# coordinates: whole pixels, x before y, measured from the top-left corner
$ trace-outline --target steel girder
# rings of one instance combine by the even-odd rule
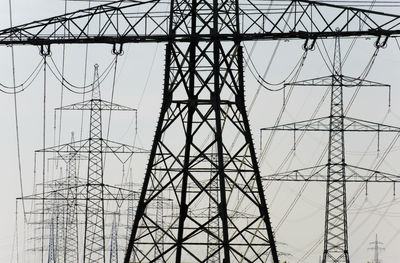
[[[118,1],[45,19],[6,29],[0,30],[0,45],[20,44],[39,45],[47,45],[59,43],[103,43],[116,44],[146,42],[162,42],[175,41],[190,42],[190,24],[187,24],[178,31],[172,32],[169,27],[172,17],[169,11],[170,1],[149,0],[147,1]],[[238,17],[240,25],[235,33],[229,32],[221,32],[216,36],[205,30],[195,36],[200,41],[210,41],[216,37],[222,41],[295,39],[312,39],[339,36],[376,36],[383,39],[377,40],[377,44],[385,44],[387,36],[400,35],[400,16],[398,15],[312,1],[302,0],[265,2],[260,0],[247,0],[238,2]],[[208,10],[203,10],[201,16],[212,16]]]

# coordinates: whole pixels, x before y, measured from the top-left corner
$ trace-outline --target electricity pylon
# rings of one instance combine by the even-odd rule
[[[129,158],[134,152],[145,152],[144,150],[134,147],[110,141],[102,137],[102,111],[136,111],[135,109],[108,102],[101,99],[98,69],[98,65],[95,65],[94,75],[92,89],[92,98],[89,100],[65,106],[57,110],[86,110],[90,111],[90,130],[88,140],[74,142],[70,144],[45,149],[46,152],[61,152],[67,150],[67,152],[80,152],[81,153],[86,150],[88,154],[88,167],[86,187],[85,222],[83,246],[83,263],[97,262],[105,262],[105,235],[104,194],[106,186],[103,180],[103,169],[104,161],[103,157],[105,153],[110,152],[114,153],[120,159],[119,155],[127,154]],[[75,149],[73,151],[69,148]]]
[[[118,1],[0,31],[0,45],[27,44],[45,47],[55,43],[110,43],[115,51],[124,44],[140,42],[166,42],[165,68],[162,105],[129,244],[124,263],[130,263],[133,250],[139,262],[170,261],[206,262],[211,255],[207,256],[209,225],[219,221],[221,235],[216,238],[216,253],[220,253],[223,262],[265,262],[270,254],[274,262],[278,262],[277,251],[256,157],[245,104],[245,95],[242,41],[293,39],[315,40],[320,37],[378,35],[378,45],[386,43],[387,38],[400,33],[399,22],[400,16],[329,4],[303,0],[288,1],[282,9],[272,13],[268,4],[250,0],[239,1],[193,0],[172,0],[168,2],[169,11],[165,11],[165,1]],[[157,223],[156,215],[147,213],[147,208],[166,190],[173,191],[173,206],[179,208],[179,215],[162,226]],[[215,182],[218,186],[218,200],[211,198],[211,205],[219,211],[213,218],[196,218],[197,212],[209,208],[209,186]],[[231,215],[246,208],[257,216],[252,220],[235,218]],[[212,162],[212,147],[216,148],[217,160]]]
[[[371,245],[373,245],[373,247],[367,249],[375,251],[374,252],[374,259],[372,263],[382,263],[380,259],[379,258],[379,251],[385,250],[384,249],[384,248],[380,246],[384,244],[383,243],[378,241],[378,238],[376,233],[376,237],[374,242],[370,242]]]
[[[347,212],[346,189],[346,182],[400,182],[400,176],[367,169],[347,164],[345,160],[345,142],[344,133],[349,131],[358,132],[400,132],[400,128],[372,122],[351,118],[344,115],[343,108],[343,87],[362,86],[376,87],[379,86],[389,86],[384,84],[345,76],[342,73],[342,66],[339,37],[335,37],[335,42],[332,75],[330,76],[284,84],[286,85],[303,86],[331,86],[330,115],[326,117],[303,121],[266,128],[260,130],[303,131],[324,131],[329,132],[328,153],[328,159],[327,164],[319,166],[312,167],[286,172],[268,175],[264,177],[264,180],[275,181],[313,181],[326,182],[325,226],[324,237],[323,263],[330,262],[336,263],[343,262],[349,263]]]
[[[111,229],[110,246],[110,258],[109,262],[112,263],[118,263],[118,248],[119,250],[118,243],[118,223],[119,219],[118,218],[119,216],[116,212],[113,217],[112,225]]]
[[[135,109],[108,102],[101,99],[98,67],[96,64],[94,74],[94,80],[92,88],[92,98],[89,100],[65,106],[55,110],[90,110],[90,130],[88,139],[77,141],[73,140],[69,143],[39,150],[35,152],[51,152],[55,154],[66,162],[68,173],[67,177],[58,182],[60,189],[54,191],[23,197],[28,200],[45,200],[49,202],[56,202],[61,199],[66,202],[66,234],[64,240],[54,243],[64,247],[64,253],[63,262],[105,262],[105,218],[108,213],[104,208],[104,203],[112,201],[114,206],[121,206],[121,202],[137,198],[136,193],[131,190],[104,184],[103,175],[104,154],[112,152],[123,164],[135,153],[145,153],[149,151],[132,146],[111,141],[102,137],[102,111],[136,111]],[[88,166],[87,177],[85,181],[78,179],[77,172],[76,158],[83,155],[87,155]],[[77,208],[83,208],[84,238],[78,241],[78,221]],[[79,256],[78,242],[83,242],[83,257]]]

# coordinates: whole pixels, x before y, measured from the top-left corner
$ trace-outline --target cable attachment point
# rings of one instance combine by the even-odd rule
[[[389,36],[388,35],[384,36],[383,35],[383,40],[381,40],[382,38],[381,34],[380,37],[379,35],[375,43],[375,47],[378,48],[386,48],[387,46],[387,42],[389,38]]]
[[[50,56],[51,56],[51,53],[50,44],[46,45],[41,45],[40,48],[40,55],[45,57]]]
[[[113,46],[112,53],[115,55],[120,56],[118,55],[123,55],[124,51],[123,53],[123,44],[114,43]]]
[[[307,51],[311,51],[309,50],[313,51],[315,48],[315,44],[317,39],[316,38],[312,39],[307,38],[305,41],[305,43],[303,45],[303,50]],[[308,42],[311,40],[311,43]]]

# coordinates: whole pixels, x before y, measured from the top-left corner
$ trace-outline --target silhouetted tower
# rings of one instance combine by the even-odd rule
[[[76,152],[71,152],[66,154],[65,158],[66,160],[67,168],[66,189],[67,193],[66,200],[67,204],[66,211],[66,220],[65,231],[66,231],[64,243],[65,244],[64,251],[64,263],[75,263],[79,262],[79,243],[78,214],[78,203],[77,198],[78,194],[77,191],[79,183],[77,168],[77,158],[78,156]],[[72,132],[71,139],[71,143],[75,142],[74,135]]]
[[[54,228],[55,228],[54,218],[51,218],[50,220],[49,239],[48,258],[47,263],[55,263],[57,262],[56,257],[57,257],[56,254],[56,237]]]
[[[122,153],[127,153],[131,155],[134,151],[132,147],[106,140],[102,136],[102,111],[120,110],[125,111],[137,111],[134,109],[130,108],[102,100],[100,94],[100,87],[98,70],[98,66],[96,63],[94,73],[94,79],[92,89],[92,97],[90,100],[62,107],[60,110],[90,110],[90,127],[89,138],[83,143],[86,144],[88,156],[88,168],[87,177],[85,215],[84,243],[83,262],[85,263],[96,262],[94,263],[105,262],[105,243],[104,198],[103,165],[104,164],[103,155],[107,152],[111,152],[115,154]]]
[[[222,42],[219,36],[223,34],[235,35],[239,33],[239,7],[235,1],[214,2],[204,1],[182,1],[172,0],[171,5],[170,19],[168,31],[173,35],[186,34],[188,42],[176,42],[171,38],[166,47],[163,101],[148,164],[128,249],[124,263],[132,262],[131,253],[135,249],[138,262],[209,262],[216,254],[220,254],[222,262],[266,262],[269,255],[278,263],[273,233],[264,194],[245,105],[243,73],[243,52],[240,40]],[[174,192],[171,196],[173,205],[179,209],[179,213],[167,223],[164,219],[163,228],[157,221],[156,215],[147,212],[146,208],[156,202],[158,197],[167,190]],[[232,211],[241,211],[246,210],[258,215],[252,220],[232,216]],[[211,209],[217,212],[211,218],[200,216],[204,209]],[[213,235],[213,254],[209,254],[209,235]],[[198,35],[208,34],[212,36],[206,41],[199,41]],[[221,234],[210,233],[209,229],[219,225]],[[215,191],[210,193],[211,185]]]
[[[384,248],[380,246],[384,244],[382,242],[378,242],[378,238],[376,233],[376,238],[374,242],[370,242],[371,245],[373,245],[373,247],[367,249],[375,251],[374,252],[374,259],[372,263],[382,263],[380,259],[379,258],[379,251],[385,250],[384,249]]]
[[[290,83],[284,85],[307,86],[331,86],[330,116],[304,121],[260,129],[264,130],[314,131],[325,131],[329,132],[328,150],[328,162],[324,165],[275,174],[263,177],[265,180],[282,181],[315,181],[326,182],[325,226],[324,235],[323,263],[330,262],[337,263],[344,262],[349,263],[347,213],[346,190],[346,182],[400,182],[399,176],[354,166],[347,164],[345,160],[345,146],[344,131],[363,132],[400,132],[400,128],[352,118],[344,116],[343,107],[343,87],[366,86],[389,86],[380,83],[344,76],[342,72],[340,48],[340,39],[336,36],[335,41],[332,75],[318,78]],[[367,176],[358,173],[367,173]]]
[[[105,262],[105,248],[104,205],[103,172],[103,158],[102,125],[102,121],[98,65],[95,66],[94,80],[92,94],[92,98],[90,101],[90,125],[89,146],[88,167],[87,180],[88,184],[87,189],[85,224],[84,251],[84,262]],[[87,109],[85,106],[81,109]]]
[[[76,186],[77,177],[69,176],[66,185],[70,184],[68,188],[67,202],[70,208],[78,194],[78,199],[85,202],[84,207],[84,228],[83,251],[83,263],[97,262],[97,263],[106,261],[105,246],[105,221],[104,201],[114,201],[114,205],[123,201],[128,201],[137,198],[133,191],[104,184],[103,179],[103,156],[107,153],[112,153],[118,158],[120,162],[124,163],[131,157],[133,153],[146,153],[148,151],[132,146],[111,141],[102,137],[102,111],[137,111],[134,109],[102,100],[100,96],[100,87],[98,70],[98,66],[95,64],[94,77],[94,81],[92,87],[92,99],[58,108],[55,110],[86,110],[90,111],[90,125],[89,138],[84,140],[78,141],[56,146],[38,151],[54,152],[61,156],[67,162],[69,171],[76,174],[76,164],[73,157],[79,154],[87,154],[88,164],[86,183],[79,182]],[[67,251],[72,253],[74,247],[78,244],[72,239],[64,241],[74,243],[71,251],[67,247]],[[67,258],[73,262],[77,262],[78,252],[71,258]],[[67,215],[72,216],[71,220],[74,220],[73,210]],[[75,229],[70,231],[72,236],[77,230],[77,225]]]
[[[345,157],[343,111],[343,80],[341,60],[340,42],[339,38],[335,38],[335,43],[333,63],[330,113],[329,130],[328,157],[328,172],[326,194],[324,243],[323,262],[331,261],[334,262],[349,262],[348,245],[347,212],[345,170]]]
[[[110,248],[110,263],[118,263],[118,248],[119,250],[118,243],[118,218],[117,220],[118,215],[116,212],[113,216],[112,226],[111,229]]]

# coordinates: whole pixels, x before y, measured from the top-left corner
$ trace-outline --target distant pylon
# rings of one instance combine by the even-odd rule
[[[344,132],[350,131],[357,132],[400,132],[400,128],[372,122],[351,118],[344,115],[343,108],[343,87],[366,86],[374,87],[387,85],[362,79],[343,76],[342,71],[340,48],[340,39],[336,36],[334,53],[332,75],[328,76],[290,83],[284,85],[303,86],[322,86],[331,87],[330,116],[292,123],[261,129],[262,130],[309,131],[324,131],[329,132],[328,153],[328,160],[327,164],[317,166],[264,176],[264,180],[279,181],[314,181],[326,183],[325,224],[324,237],[324,245],[322,263],[332,262],[333,263],[350,262],[348,244],[347,206],[346,195],[346,182],[358,182],[362,183],[371,182],[400,182],[400,177],[397,175],[359,167],[347,164],[345,160],[345,155]],[[366,172],[366,176],[361,174]]]
[[[118,223],[119,219],[118,218],[119,216],[116,212],[113,216],[112,226],[111,229],[110,248],[110,263],[118,263],[118,248],[119,250],[118,243]]]
[[[95,64],[94,77],[94,81],[92,87],[92,98],[89,100],[64,106],[55,110],[75,110],[79,111],[84,110],[90,111],[90,125],[89,138],[82,140],[56,146],[36,151],[39,152],[52,152],[56,153],[67,162],[68,169],[73,172],[76,168],[73,157],[78,155],[87,154],[88,168],[86,182],[77,184],[71,176],[64,184],[68,190],[67,198],[63,195],[57,198],[66,198],[68,203],[72,204],[75,199],[85,202],[83,210],[84,216],[83,260],[76,261],[75,256],[69,259],[72,262],[95,263],[106,262],[105,245],[105,214],[104,201],[114,201],[114,205],[120,206],[122,202],[137,198],[134,191],[118,187],[108,185],[103,183],[103,156],[107,153],[113,153],[121,163],[125,163],[134,153],[146,153],[149,151],[128,145],[111,141],[102,137],[102,111],[137,111],[134,109],[102,100],[100,94],[100,87],[98,70],[98,66]],[[36,194],[33,198],[41,199]],[[73,241],[74,240],[65,240],[65,242]],[[48,201],[52,197],[46,197]],[[72,252],[68,248],[66,252]],[[43,196],[48,196],[45,192]]]
[[[84,250],[83,255],[84,263],[97,263],[101,262],[105,263],[105,244],[104,199],[103,164],[103,156],[106,151],[113,146],[116,150],[111,149],[111,152],[117,153],[122,151],[132,155],[133,151],[123,145],[105,140],[102,136],[102,111],[109,110],[136,111],[135,109],[130,108],[101,100],[98,67],[96,63],[94,73],[94,79],[92,87],[92,96],[91,100],[62,107],[61,110],[90,110],[90,130],[88,142],[88,171],[87,176],[85,220],[84,239]]]
[[[376,233],[376,236],[375,241],[369,243],[374,246],[373,247],[367,249],[375,251],[374,252],[374,259],[372,263],[382,263],[382,262],[379,258],[379,251],[385,250],[385,248],[379,246],[384,244],[382,242],[378,242],[378,238]]]
[[[47,263],[55,263],[57,262],[56,257],[56,251],[55,238],[56,240],[55,233],[55,229],[54,231],[55,226],[54,222],[54,218],[52,217],[50,220],[49,243],[48,254],[48,258]],[[45,225],[41,226],[44,227],[44,226]]]
[[[66,233],[64,242],[65,246],[64,251],[64,263],[75,263],[79,262],[79,241],[78,216],[77,211],[78,207],[77,196],[77,188],[79,184],[78,174],[77,169],[77,153],[73,152],[67,154],[66,158],[67,164],[67,181],[66,185],[67,189],[67,196],[66,200],[67,204],[66,219],[66,224],[65,229]],[[71,143],[75,142],[74,136],[74,132],[71,135]]]

